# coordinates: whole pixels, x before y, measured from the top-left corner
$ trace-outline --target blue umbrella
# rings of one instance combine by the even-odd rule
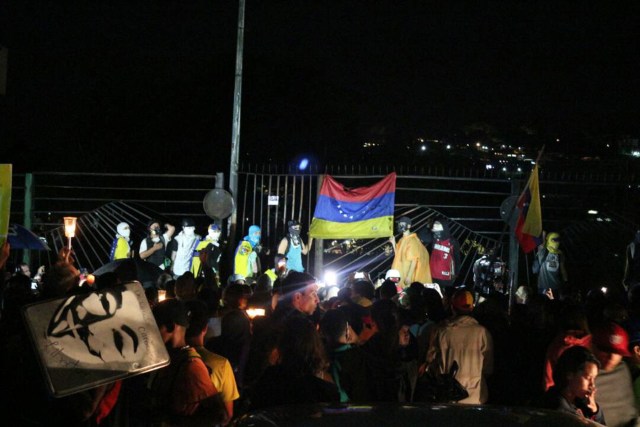
[[[21,225],[15,224],[9,224],[7,239],[12,250],[13,249],[44,250],[49,251],[50,249],[45,241],[43,240],[31,231]]]

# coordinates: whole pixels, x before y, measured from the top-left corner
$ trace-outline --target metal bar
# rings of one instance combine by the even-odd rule
[[[296,194],[296,189],[297,179],[296,181],[297,176],[293,174],[292,197],[291,217],[291,220],[295,218]]]
[[[199,191],[197,192],[206,191],[204,192],[211,190],[208,188],[162,188],[140,187],[105,187],[77,186],[39,185],[38,188],[59,189],[88,190],[116,190],[120,191],[124,190],[129,191],[157,191],[178,192]]]
[[[24,202],[24,207],[23,224],[26,229],[31,230],[32,226],[33,206],[33,175],[30,173],[25,174]],[[31,257],[31,251],[27,249],[23,250],[23,255],[22,262],[30,265]]]
[[[139,177],[146,178],[150,177],[169,178],[198,178],[215,179],[215,175],[195,174],[169,174],[125,173],[103,173],[81,172],[61,172],[46,171],[42,172],[34,172],[34,174],[40,175],[63,176],[95,176],[118,177]]]
[[[38,197],[33,200],[40,201],[80,201],[84,202],[88,201],[105,202],[113,202],[114,198],[79,198],[57,197]],[[155,203],[178,204],[201,204],[203,201],[183,200],[164,200],[142,199],[130,199],[120,199],[130,202],[147,203],[145,204]]]

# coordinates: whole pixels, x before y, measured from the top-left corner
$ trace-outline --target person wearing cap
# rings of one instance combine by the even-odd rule
[[[117,231],[114,239],[112,243],[110,254],[110,260],[112,261],[120,259],[133,258],[133,253],[130,246],[130,228],[129,224],[125,222],[122,222],[117,225],[116,230]]]
[[[596,382],[596,387],[598,391],[598,402],[602,407],[606,418],[607,426],[619,427],[633,425],[637,425],[638,411],[635,405],[631,375],[627,364],[622,362],[624,357],[630,357],[629,346],[629,337],[626,331],[616,323],[610,322],[594,329],[592,333],[592,349],[594,354],[600,362],[601,366]]]
[[[428,370],[440,374],[449,373],[453,363],[457,362],[459,369],[455,377],[458,382],[465,388],[469,396],[457,403],[474,404],[484,404],[489,398],[487,378],[493,371],[493,341],[491,335],[487,329],[478,323],[471,315],[474,308],[474,300],[471,291],[461,289],[456,291],[451,298],[451,307],[454,317],[444,320],[442,325],[434,331],[433,344],[427,353]]]
[[[165,224],[166,230],[164,233],[160,233],[162,229],[161,224],[158,220],[153,219],[149,221],[147,228],[148,232],[148,236],[140,242],[139,253],[141,259],[154,264],[164,270],[165,268],[166,249],[168,242],[170,242],[176,228],[170,224]]]
[[[401,280],[401,285],[403,288],[408,287],[412,282],[431,283],[432,279],[429,264],[429,253],[416,234],[411,232],[411,219],[403,215],[397,222],[397,227],[402,236],[397,244],[393,235],[390,240],[395,249],[395,255],[392,264],[392,269],[400,272]]]
[[[192,416],[200,409],[204,412],[210,409],[212,419],[216,416],[222,420],[226,419],[226,411],[219,400],[218,392],[211,380],[206,366],[201,357],[194,348],[187,345],[186,340],[186,331],[189,325],[189,314],[188,309],[184,302],[174,299],[170,299],[157,304],[152,310],[163,341],[169,353],[170,362],[168,366],[157,371],[149,386],[155,403],[151,416],[155,419],[159,418],[163,421],[174,420],[178,417]]]
[[[195,234],[195,221],[191,218],[184,218],[182,221],[182,231],[175,237],[176,249],[172,253],[173,272],[175,279],[186,272],[190,271],[194,255],[194,251],[201,239],[200,235]]]

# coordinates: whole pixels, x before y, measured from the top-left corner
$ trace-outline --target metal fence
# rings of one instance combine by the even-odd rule
[[[144,218],[155,217],[176,223],[186,215],[194,218],[200,231],[211,221],[204,215],[202,204],[204,195],[216,185],[216,175],[138,174],[113,174],[40,172],[13,176],[12,222],[26,224],[40,235],[46,233],[53,238],[60,233],[63,215],[83,217],[113,202],[118,202],[135,215],[134,234],[143,234]],[[600,175],[561,172],[556,174],[544,173],[540,175],[544,225],[546,230],[563,232],[568,259],[580,268],[594,264],[588,252],[593,252],[595,241],[601,255],[598,263],[608,263],[610,269],[622,270],[624,247],[638,224],[639,185],[617,174]],[[493,171],[429,169],[416,168],[397,170],[396,215],[408,214],[418,219],[438,216],[450,219],[463,251],[464,259],[462,276],[468,280],[472,261],[488,247],[500,245],[502,252],[507,245],[499,207],[506,198],[520,193],[525,176],[504,176]],[[262,226],[265,249],[275,250],[279,241],[286,233],[286,222],[291,219],[298,219],[307,230],[311,221],[322,174],[315,170],[310,172],[286,171],[273,167],[243,165],[239,175],[237,240],[244,235],[251,223]],[[383,241],[359,242],[329,242],[322,242],[323,264],[345,271],[364,266],[378,272],[388,267],[390,260],[378,257],[386,249]],[[341,166],[324,170],[346,186],[353,187],[370,185],[386,175],[392,168]],[[105,245],[109,232],[101,229],[100,246]],[[529,271],[528,258],[522,257],[522,271]],[[314,271],[318,268],[310,256],[307,263]],[[378,256],[377,262],[362,264]]]

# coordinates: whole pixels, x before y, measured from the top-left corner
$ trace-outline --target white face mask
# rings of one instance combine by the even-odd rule
[[[121,236],[128,239],[130,235],[130,228],[128,224],[123,222],[117,225],[117,233]]]
[[[191,227],[191,226],[189,227],[183,227],[183,231],[185,236],[189,237],[193,237],[195,233],[195,227]]]
[[[152,242],[156,243],[160,241],[160,237],[154,237],[150,240],[152,240]]]
[[[209,231],[208,236],[210,240],[214,240],[215,241],[219,240],[220,234],[220,232],[218,231]]]

